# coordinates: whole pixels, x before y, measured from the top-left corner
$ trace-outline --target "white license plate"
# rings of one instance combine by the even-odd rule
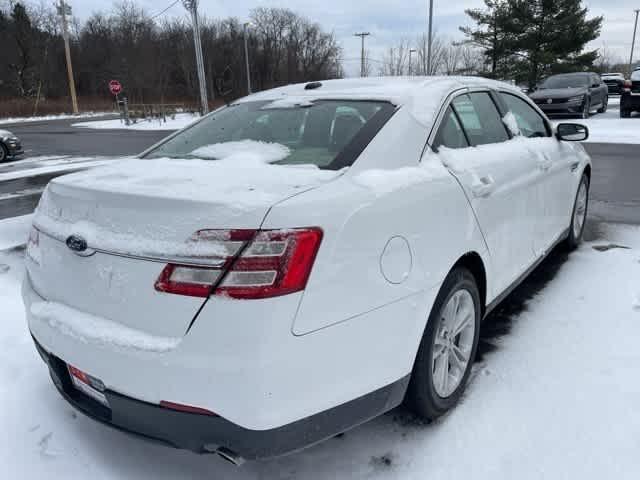
[[[103,392],[104,390],[104,385],[100,380],[85,373],[75,367],[68,365],[68,370],[74,387],[86,395],[92,398],[108,408],[110,408],[108,401]]]

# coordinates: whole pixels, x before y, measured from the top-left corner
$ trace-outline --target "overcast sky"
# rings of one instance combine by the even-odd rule
[[[347,74],[352,75],[359,70],[360,40],[352,35],[357,31],[369,31],[372,35],[366,40],[373,60],[380,60],[386,48],[396,45],[403,39],[412,39],[426,30],[429,0],[225,0],[200,0],[200,10],[203,15],[221,18],[232,16],[246,20],[251,9],[260,6],[287,7],[319,23],[328,31],[333,31],[343,49]],[[604,45],[624,61],[628,61],[633,32],[634,8],[640,8],[640,0],[589,0],[584,2],[590,9],[590,15],[604,15],[602,36],[593,43],[593,48],[600,48]],[[461,35],[457,27],[470,23],[463,11],[467,8],[482,6],[483,0],[434,0],[434,27],[442,35],[458,39]],[[110,0],[66,0],[74,8],[74,14],[84,19],[95,11],[110,9]],[[136,0],[150,14],[157,14],[174,0]],[[166,16],[185,16],[185,11],[180,2],[166,12]],[[636,48],[636,58],[640,57],[640,48]]]

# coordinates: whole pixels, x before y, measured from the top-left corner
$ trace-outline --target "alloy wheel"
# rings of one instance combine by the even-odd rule
[[[432,370],[433,386],[438,396],[446,398],[453,394],[462,382],[469,363],[473,348],[475,332],[475,307],[472,295],[464,288],[454,293],[441,311],[434,341],[431,364]]]

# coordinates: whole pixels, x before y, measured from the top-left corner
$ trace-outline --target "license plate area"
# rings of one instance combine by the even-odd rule
[[[104,393],[105,387],[101,380],[86,373],[71,365],[67,365],[68,370],[72,385],[80,392],[101,404],[103,406],[110,409],[109,403]]]

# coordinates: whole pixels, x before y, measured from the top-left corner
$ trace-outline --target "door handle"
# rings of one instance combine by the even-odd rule
[[[490,175],[486,175],[486,176],[479,178],[478,181],[473,184],[471,188],[474,195],[477,198],[489,196],[495,189],[495,183],[493,179]]]

